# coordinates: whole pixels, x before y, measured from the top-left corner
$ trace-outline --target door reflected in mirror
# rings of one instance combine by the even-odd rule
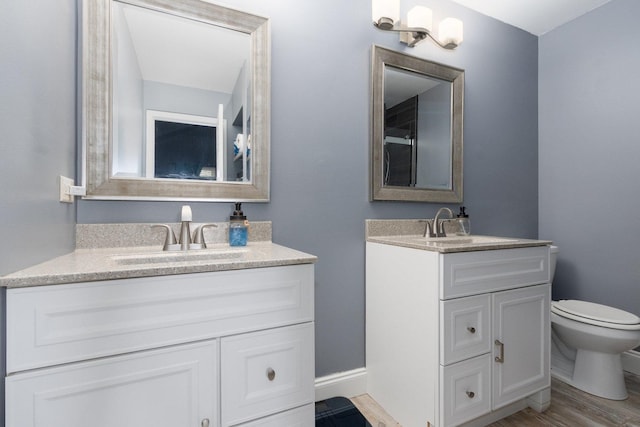
[[[371,155],[370,178],[371,200],[387,200],[441,202],[461,202],[463,197],[462,190],[462,147],[464,80],[464,71],[373,45],[372,60],[372,127],[370,147]]]

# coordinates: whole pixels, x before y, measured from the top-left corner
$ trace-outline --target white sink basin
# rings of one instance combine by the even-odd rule
[[[180,262],[201,262],[225,260],[230,260],[242,257],[248,250],[246,249],[203,249],[201,250],[194,250],[182,252],[164,252],[115,255],[111,257],[116,263],[124,265],[147,264],[173,263]]]
[[[434,238],[430,237],[412,236],[408,236],[407,239],[414,243],[419,243],[434,246],[472,245],[486,245],[508,243],[517,241],[518,239],[507,238],[488,236],[470,235],[468,236],[455,236]]]

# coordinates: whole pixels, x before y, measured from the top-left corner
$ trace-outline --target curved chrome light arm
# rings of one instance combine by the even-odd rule
[[[452,50],[457,48],[458,44],[452,43],[443,44],[436,38],[433,35],[428,29],[419,27],[405,27],[401,25],[395,25],[392,20],[383,17],[378,20],[378,22],[373,22],[374,26],[379,29],[385,31],[397,32],[401,34],[401,41],[410,47],[414,47],[418,43],[428,37],[432,39],[436,44],[445,49]]]

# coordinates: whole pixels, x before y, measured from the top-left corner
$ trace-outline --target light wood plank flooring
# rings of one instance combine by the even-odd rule
[[[528,427],[547,426],[570,427],[622,426],[627,427],[640,427],[640,376],[627,373],[625,376],[629,398],[623,401],[614,401],[600,398],[578,390],[552,378],[552,400],[550,408],[542,414],[536,412],[528,408],[502,420],[492,424],[491,427]],[[350,399],[374,427],[401,427],[367,394]]]

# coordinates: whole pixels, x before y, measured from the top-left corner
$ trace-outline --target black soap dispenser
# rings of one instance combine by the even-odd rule
[[[229,230],[229,246],[247,246],[248,230],[248,222],[246,217],[241,209],[241,203],[236,202],[235,205],[235,210],[230,217]]]
[[[466,236],[470,235],[470,220],[469,216],[466,212],[466,207],[462,205],[459,209],[459,212],[457,216],[457,221],[459,228],[455,235]]]

